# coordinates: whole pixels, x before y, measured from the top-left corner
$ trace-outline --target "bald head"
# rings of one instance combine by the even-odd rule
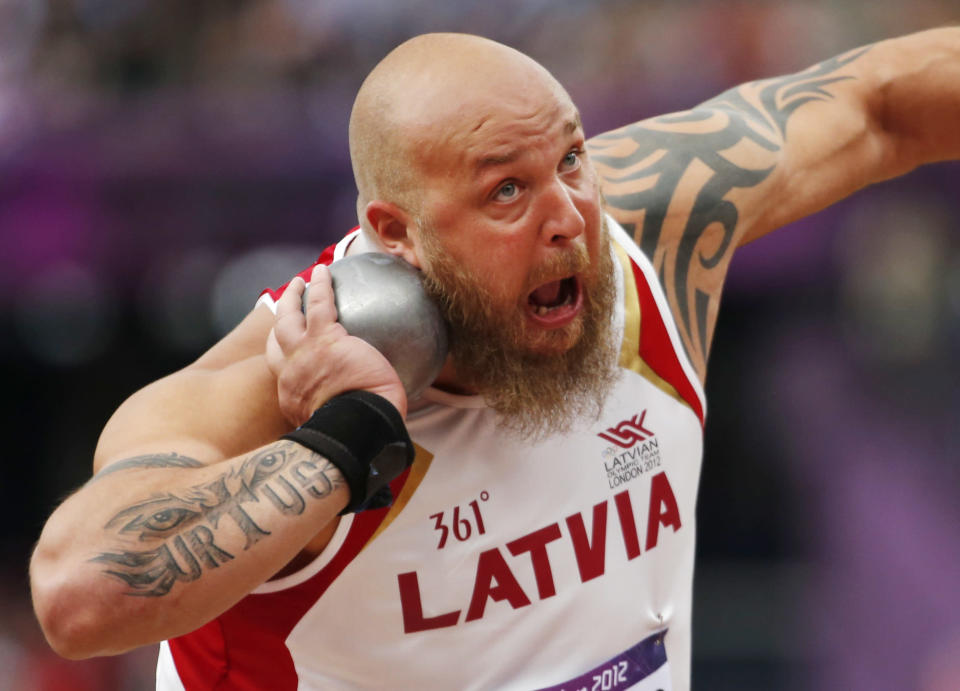
[[[433,153],[454,143],[459,134],[479,128],[493,109],[515,108],[519,118],[535,104],[546,99],[559,99],[569,102],[569,96],[547,70],[526,55],[489,39],[465,34],[436,33],[418,36],[398,46],[373,69],[360,88],[351,114],[349,136],[351,159],[359,193],[358,210],[362,225],[367,226],[364,209],[369,201],[381,199],[395,203],[413,216],[419,215],[420,190]]]

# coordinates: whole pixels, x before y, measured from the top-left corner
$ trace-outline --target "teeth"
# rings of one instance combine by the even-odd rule
[[[554,306],[537,305],[533,305],[533,312],[540,316],[545,316],[550,312],[561,307],[572,305],[575,301],[575,291],[571,290],[566,291],[562,301]]]
[[[542,305],[535,306],[533,310],[538,316],[543,316],[551,311],[560,307],[569,305],[573,303],[573,296],[569,294],[560,304],[550,307]]]

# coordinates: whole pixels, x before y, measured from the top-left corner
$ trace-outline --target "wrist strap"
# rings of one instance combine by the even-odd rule
[[[382,489],[413,462],[415,451],[399,411],[385,398],[367,391],[357,390],[335,396],[315,411],[312,417],[296,430],[282,437],[296,442],[324,456],[340,470],[350,490],[350,502],[341,514],[376,507],[366,505],[369,499],[379,493],[378,505],[384,505]]]

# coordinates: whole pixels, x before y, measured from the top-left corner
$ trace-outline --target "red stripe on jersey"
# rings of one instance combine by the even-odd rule
[[[699,419],[702,427],[704,423],[704,413],[702,404],[694,386],[684,371],[668,332],[652,291],[643,272],[631,257],[630,263],[635,279],[640,309],[640,356],[655,373],[676,389],[681,398],[690,406]]]
[[[313,268],[318,264],[330,265],[333,261],[337,244],[327,246],[315,262],[305,269],[301,271],[296,275],[302,278],[305,282],[309,282]],[[260,294],[260,296],[267,294],[275,301],[279,299],[289,284],[289,282],[276,289],[266,288]],[[350,231],[353,232],[359,229],[359,225]]]
[[[297,690],[298,680],[292,657],[284,642],[296,625],[370,540],[389,512],[389,508],[364,511],[356,515],[343,543],[331,560],[315,575],[298,585],[274,592],[248,595],[219,617],[191,633],[168,641],[179,677],[187,691],[208,691],[212,689],[227,689],[239,691],[261,691],[266,688],[275,691]],[[390,483],[394,496],[398,496],[409,475],[409,469]]]

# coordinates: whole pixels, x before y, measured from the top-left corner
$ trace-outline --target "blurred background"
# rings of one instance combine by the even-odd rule
[[[411,35],[432,30],[469,31],[501,40],[532,55],[555,73],[581,107],[588,135],[652,115],[689,107],[741,81],[791,72],[862,43],[960,20],[956,0],[894,0],[452,1],[323,0],[0,0],[0,346],[3,389],[2,438],[8,442],[0,488],[0,689],[151,689],[156,649],[88,662],[64,662],[49,651],[32,617],[26,575],[28,555],[45,519],[64,495],[87,479],[98,432],[126,395],[192,360],[242,318],[264,286],[279,285],[356,222],[346,136],[349,108],[362,78],[389,49]],[[693,680],[695,689],[955,690],[960,687],[960,376],[960,165],[934,165],[867,191],[744,249],[734,262],[712,356],[706,455],[700,493]]]

